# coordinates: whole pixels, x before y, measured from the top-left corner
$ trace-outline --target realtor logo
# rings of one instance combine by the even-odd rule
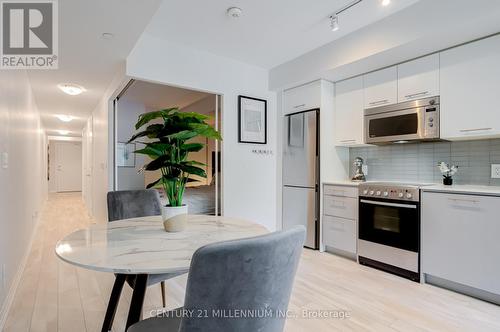
[[[58,58],[57,54],[58,48],[58,26],[57,22],[58,16],[56,0],[48,0],[14,1],[0,1],[1,9],[1,50],[0,54],[1,58],[0,69],[57,69],[58,65]]]

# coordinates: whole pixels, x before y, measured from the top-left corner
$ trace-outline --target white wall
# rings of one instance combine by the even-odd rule
[[[119,69],[115,77],[100,101],[90,116],[92,130],[91,135],[92,139],[90,156],[87,156],[87,162],[91,164],[91,185],[85,184],[84,191],[88,192],[88,196],[92,203],[89,212],[96,222],[103,223],[107,221],[107,202],[106,200],[107,192],[113,189],[112,183],[113,171],[113,151],[107,148],[112,146],[113,142],[113,135],[108,134],[113,131],[112,124],[112,107],[113,100],[117,95],[127,84],[128,80],[124,73],[124,67]]]
[[[0,313],[0,330],[1,330],[7,304],[11,298],[19,276],[19,272],[30,245],[41,206],[47,196],[47,143],[30,85],[25,71],[12,70],[0,72],[0,153],[8,153],[8,168],[0,167],[0,269],[5,268],[5,285],[0,271],[0,305],[3,309]]]
[[[337,81],[404,61],[494,33],[500,32],[500,1],[484,0],[469,1],[465,0],[421,0],[414,5],[410,6],[387,18],[358,30],[351,34],[323,46],[293,60],[271,69],[270,74],[270,89],[275,90],[295,86],[322,78],[332,81]]]
[[[141,103],[129,100],[125,98],[120,98],[118,102],[116,121],[117,142],[127,142],[132,136],[136,132],[135,125],[138,119],[139,115],[146,112],[146,107]],[[139,190],[145,188],[145,179],[144,172],[138,172],[142,168],[146,161],[146,156],[139,154],[135,154],[135,167],[117,167],[117,190]],[[136,143],[136,149],[139,149],[143,147],[142,145]]]
[[[244,218],[261,223],[271,230],[276,229],[277,220],[276,201],[276,94],[268,90],[268,71],[264,69],[205,52],[166,42],[143,33],[127,60],[127,75],[139,79],[199,90],[223,95],[222,133],[224,138],[222,163],[223,167],[223,203],[224,215]],[[265,156],[255,154],[250,151],[257,146],[238,143],[238,129],[237,98],[240,94],[268,100],[268,144],[259,148],[273,150],[274,154]]]

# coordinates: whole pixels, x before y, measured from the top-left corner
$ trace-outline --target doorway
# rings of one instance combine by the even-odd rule
[[[82,191],[82,146],[81,142],[61,141],[49,141],[49,191],[54,192],[78,192]]]
[[[140,143],[126,144],[136,131],[134,127],[140,114],[158,110],[177,107],[180,112],[195,112],[210,116],[207,122],[220,132],[222,127],[221,118],[221,96],[205,92],[136,80],[132,80],[120,94],[114,102],[114,129],[113,133],[114,137],[114,167],[113,186],[114,190],[135,190],[144,189],[149,184],[161,177],[161,171],[143,171],[143,166],[151,161],[149,157],[139,154],[135,154],[132,152],[143,147]],[[205,169],[206,178],[192,175],[184,193],[183,203],[188,205],[189,214],[222,215],[222,206],[221,202],[222,192],[221,180],[222,176],[221,153],[221,145],[217,141],[201,137],[195,137],[188,143],[201,143],[205,146],[202,150],[190,153],[189,160],[201,163],[206,166],[198,166]],[[167,199],[161,187],[155,187],[159,190],[163,203],[167,205]]]

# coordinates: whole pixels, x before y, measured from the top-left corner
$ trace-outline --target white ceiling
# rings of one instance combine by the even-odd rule
[[[137,102],[146,106],[146,108],[155,110],[176,107],[183,108],[209,96],[210,94],[202,92],[152,83],[140,81],[135,81],[126,91],[122,97],[126,100]]]
[[[143,31],[160,38],[267,68],[273,67],[366,26],[418,1],[414,0],[393,0],[388,7],[381,7],[381,0],[364,0],[359,4],[340,15],[340,31],[334,32],[330,31],[328,16],[346,4],[350,0],[271,0],[212,0],[208,1],[190,0],[150,0],[146,1],[128,0],[67,0],[59,2],[59,70],[38,70],[28,71],[37,105],[42,114],[42,120],[48,135],[58,135],[57,130],[68,130],[71,136],[80,136],[86,120],[104,94],[106,89]],[[83,86],[87,91],[78,96],[67,96],[56,87],[60,83],[73,83]],[[243,16],[236,21],[226,17],[226,8],[236,6],[243,8]],[[54,114],[68,114],[76,117],[72,122],[62,123]],[[115,37],[109,41],[101,38],[102,32],[112,32]],[[196,99],[196,95],[189,96]]]
[[[347,0],[214,0],[207,1],[188,0],[164,0],[159,9],[146,29],[147,33],[174,43],[178,43],[266,68],[271,68],[278,65],[384,18],[418,1],[419,0],[392,0],[389,6],[383,7],[380,0],[365,0],[339,15],[340,30],[334,32],[330,30],[328,16],[353,1]],[[243,14],[239,19],[231,19],[226,16],[226,9],[233,6],[241,7]]]
[[[59,70],[33,70],[28,72],[37,105],[42,114],[42,120],[48,135],[58,135],[57,130],[70,130],[69,136],[80,136],[86,120],[94,109],[111,81],[133,47],[162,0],[139,1],[135,0],[65,0],[59,2]],[[87,91],[79,96],[70,96],[65,94],[56,87],[60,83],[74,83],[85,87]],[[64,123],[54,117],[54,114],[66,114],[73,115],[76,119],[68,123]],[[111,32],[116,36],[111,40],[105,40],[101,38],[102,32]]]

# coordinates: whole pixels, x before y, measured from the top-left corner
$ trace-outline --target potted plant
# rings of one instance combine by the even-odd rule
[[[446,185],[452,185],[453,183],[453,175],[455,175],[458,171],[458,166],[453,165],[451,166],[447,164],[445,162],[441,162],[437,164],[443,176],[443,184]]]
[[[199,136],[217,140],[222,140],[220,133],[205,121],[211,117],[202,114],[191,112],[181,112],[177,107],[141,114],[135,126],[136,131],[146,125],[145,129],[133,135],[129,142],[135,141],[145,146],[134,153],[148,155],[152,160],[142,168],[146,171],[161,171],[161,177],[155,181],[147,185],[147,188],[162,187],[168,199],[169,204],[163,207],[162,214],[166,231],[173,232],[183,230],[186,225],[188,206],[183,203],[183,196],[187,182],[193,181],[189,176],[194,175],[206,178],[206,171],[199,166],[205,166],[205,164],[188,159],[190,153],[199,151],[206,146],[201,143],[190,143],[189,140]],[[143,141],[136,141],[142,137]]]

